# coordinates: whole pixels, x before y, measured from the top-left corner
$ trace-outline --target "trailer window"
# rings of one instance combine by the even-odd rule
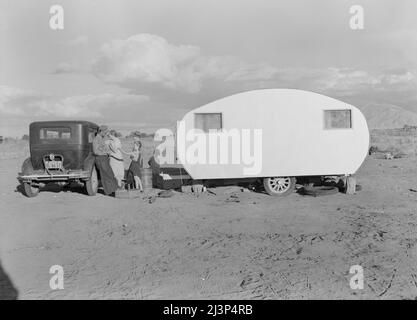
[[[351,110],[325,110],[324,113],[324,128],[327,129],[343,129],[352,128]]]
[[[70,128],[64,127],[60,128],[41,128],[40,131],[40,139],[70,139],[71,137],[71,132]]]
[[[222,128],[222,114],[220,113],[196,113],[195,116],[195,128],[198,129],[202,130],[205,132],[209,132],[209,130],[221,130]]]

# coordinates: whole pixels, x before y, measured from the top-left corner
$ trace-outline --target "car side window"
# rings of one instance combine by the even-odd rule
[[[94,138],[96,135],[97,130],[92,128],[89,128],[88,141],[90,143],[92,143],[94,139]]]

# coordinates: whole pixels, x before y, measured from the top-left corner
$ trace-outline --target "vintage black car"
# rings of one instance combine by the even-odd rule
[[[92,142],[98,130],[98,125],[94,123],[86,121],[44,121],[30,123],[29,137],[30,147],[30,157],[23,162],[21,174],[19,173],[18,179],[23,186],[23,191],[26,196],[33,197],[37,195],[42,187],[51,182],[68,185],[72,182],[76,181],[84,184],[88,195],[96,195],[99,181],[95,165],[95,161],[92,151]]]

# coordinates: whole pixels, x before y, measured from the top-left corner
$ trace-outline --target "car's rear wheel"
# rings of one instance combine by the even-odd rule
[[[28,197],[34,197],[39,193],[40,189],[38,186],[31,185],[33,184],[29,182],[23,182],[22,184],[23,190],[23,194]],[[22,173],[26,175],[28,175],[33,174],[34,170],[32,165],[31,158],[28,158],[23,162],[22,167]]]
[[[267,194],[280,197],[281,196],[286,196],[292,193],[295,187],[296,181],[297,180],[293,177],[270,177],[268,178],[264,178],[263,181],[264,188]]]
[[[34,197],[38,194],[40,190],[39,187],[32,186],[32,184],[27,182],[26,181],[23,185],[24,195],[28,197]]]
[[[97,171],[94,165],[93,166],[91,170],[90,177],[86,182],[85,180],[85,186],[87,193],[89,196],[93,196],[97,194],[98,186],[98,178]]]

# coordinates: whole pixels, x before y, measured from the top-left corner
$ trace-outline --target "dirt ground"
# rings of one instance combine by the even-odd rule
[[[213,189],[216,194],[189,195],[176,192],[172,198],[158,198],[152,203],[148,202],[149,193],[138,199],[117,199],[100,195],[89,197],[79,192],[65,192],[57,190],[41,192],[36,198],[28,199],[16,191],[17,182],[16,177],[23,159],[0,160],[0,259],[5,279],[0,279],[0,291],[6,296],[7,280],[16,289],[19,299],[102,299],[106,298],[139,299],[162,299],[166,298],[189,299],[337,299],[341,298],[366,299],[415,299],[417,295],[417,158],[409,158],[390,160],[368,158],[358,173],[358,182],[364,188],[358,194],[349,196],[341,194],[313,198],[295,193],[285,198],[274,198],[262,193],[242,192],[237,187],[225,187]],[[49,286],[51,265],[61,265],[64,269],[64,289],[52,291]],[[364,268],[364,290],[352,290],[349,285],[351,266],[358,264]]]

